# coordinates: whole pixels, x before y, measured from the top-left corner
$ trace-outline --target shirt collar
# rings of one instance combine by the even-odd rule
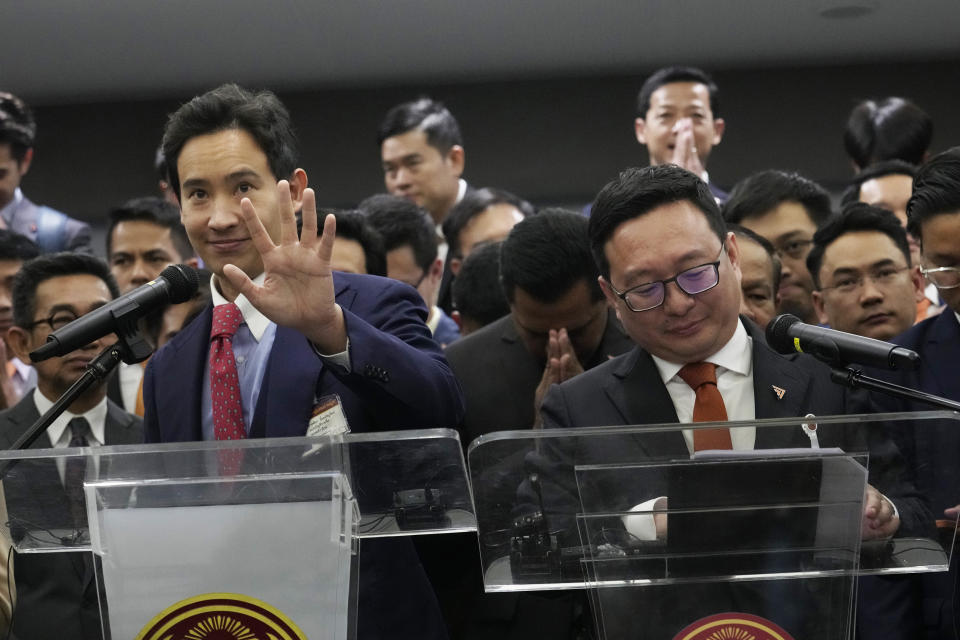
[[[82,414],[76,414],[67,410],[56,419],[46,431],[54,447],[63,437],[69,423],[73,418],[80,417],[86,418],[89,424],[93,438],[101,445],[105,445],[105,423],[107,412],[107,399],[105,395],[102,400],[87,412]],[[39,413],[43,415],[53,406],[54,402],[50,400],[37,388],[33,394],[34,403]],[[71,437],[67,433],[67,443]]]
[[[458,193],[457,197],[455,201],[455,205],[460,203],[464,197],[466,193],[467,187],[467,183],[464,179],[460,178],[458,181]]]
[[[18,376],[23,380],[28,379],[31,371],[33,367],[23,362],[18,358],[14,356],[10,361],[13,365],[15,369]]]
[[[731,339],[719,350],[703,360],[714,364],[721,368],[743,375],[749,375],[752,369],[752,342],[740,320]],[[651,354],[662,380],[665,384],[676,376],[684,365],[670,362]]]
[[[248,299],[240,293],[234,301],[243,316],[244,322],[247,326],[255,340],[259,342],[271,321],[252,305]],[[213,305],[217,306],[231,302],[218,291],[215,282],[217,277],[213,277],[210,282]],[[261,287],[265,281],[265,273],[261,273],[260,275],[253,279],[253,283]]]
[[[0,216],[6,221],[11,221],[14,213],[20,205],[23,199],[23,195],[19,186],[15,190],[12,200],[0,210]]]

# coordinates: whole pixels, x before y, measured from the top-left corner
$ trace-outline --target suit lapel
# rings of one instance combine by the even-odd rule
[[[679,421],[672,401],[650,355],[638,347],[614,370],[613,377],[605,382],[604,391],[611,402],[622,416],[625,424],[630,425],[675,423]],[[684,456],[688,453],[681,431],[652,431],[634,436],[635,443],[651,458],[658,456]]]
[[[164,419],[160,427],[163,432],[161,441],[168,442],[202,441],[201,400],[204,373],[209,352],[209,338],[212,321],[212,303],[175,338],[172,347],[176,352],[166,357],[180,362],[175,366],[171,366],[166,369],[178,377],[171,379],[156,380],[157,405],[163,407]]]
[[[754,338],[753,376],[755,415],[756,419],[773,418],[792,418],[806,414],[804,408],[810,382],[809,377],[790,360],[775,353],[763,342]],[[768,428],[757,428],[755,449],[798,447],[810,446],[800,427]]]
[[[927,337],[926,343],[928,347],[923,352],[924,366],[933,373],[924,382],[928,385],[935,385],[937,391],[927,390],[942,396],[949,397],[957,397],[957,377],[955,371],[957,361],[960,356],[960,328],[955,315],[951,309],[947,308],[937,317]]]

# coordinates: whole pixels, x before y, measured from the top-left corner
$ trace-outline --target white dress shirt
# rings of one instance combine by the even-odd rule
[[[741,322],[738,322],[734,335],[720,350],[704,360],[717,366],[717,385],[724,402],[729,421],[755,420],[755,413],[753,376],[752,341]],[[696,395],[695,391],[678,375],[684,365],[668,362],[656,356],[652,357],[674,405],[680,423],[691,423]],[[753,450],[755,442],[755,426],[731,429],[732,448],[736,450]],[[683,434],[689,453],[693,453],[693,429],[684,429]]]

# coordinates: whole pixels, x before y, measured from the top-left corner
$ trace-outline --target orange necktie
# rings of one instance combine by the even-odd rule
[[[727,415],[723,399],[717,387],[716,366],[711,363],[700,362],[685,365],[677,374],[697,393],[693,413],[693,422],[715,422],[727,420]],[[694,451],[713,449],[733,449],[729,428],[715,428],[713,429],[697,429],[693,431],[694,437]]]

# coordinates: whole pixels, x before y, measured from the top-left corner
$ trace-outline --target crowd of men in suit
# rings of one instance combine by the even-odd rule
[[[335,394],[354,432],[409,427],[457,427],[464,445],[490,431],[694,421],[700,391],[681,375],[685,365],[708,363],[730,420],[849,413],[853,404],[829,381],[829,372],[806,355],[782,358],[766,346],[762,330],[777,313],[792,313],[804,322],[905,345],[920,353],[924,366],[910,374],[877,373],[905,385],[960,401],[955,365],[960,345],[960,146],[930,157],[932,125],[923,110],[900,97],[864,102],[851,113],[844,141],[857,173],[837,208],[825,188],[798,174],[771,169],[746,177],[727,192],[711,181],[707,162],[724,135],[717,85],[700,69],[675,67],[652,73],[639,91],[634,135],[649,154],[649,167],[624,170],[582,211],[540,208],[497,187],[474,188],[464,180],[465,148],[455,117],[441,103],[423,97],[388,111],[377,132],[386,194],[371,195],[352,210],[322,211],[301,167],[289,114],[276,95],[225,85],[196,97],[170,115],[156,160],[162,195],[136,198],[109,212],[104,261],[91,255],[89,226],[27,199],[20,186],[34,159],[35,124],[26,104],[11,94],[0,94],[0,327],[4,331],[0,435],[9,446],[73,383],[110,338],[31,366],[29,356],[55,329],[153,279],[171,263],[203,266],[204,279],[195,300],[163,309],[146,320],[143,328],[159,351],[145,365],[122,365],[107,385],[89,389],[33,446],[45,448],[303,435],[316,399]],[[461,538],[449,547],[397,538],[366,543],[360,570],[358,638],[590,637],[587,600],[571,597],[484,595],[474,539]],[[889,440],[910,470],[910,490],[871,481],[864,511],[864,539],[890,537],[925,516],[955,523],[960,507],[960,480],[954,464],[960,437],[946,427],[892,433]],[[13,576],[0,608],[17,638],[100,638],[92,565],[13,553],[2,568]],[[894,594],[902,605],[858,625],[860,637],[957,638],[957,566],[944,575],[866,584],[864,591]],[[242,417],[231,422],[220,415],[210,389],[223,384],[210,343],[226,343],[237,384],[233,399]],[[758,391],[774,375],[798,381],[786,403],[770,404]],[[878,397],[869,410],[920,410],[927,407]],[[726,448],[747,449],[764,446],[736,434]],[[693,432],[676,442],[680,454],[697,449]]]

